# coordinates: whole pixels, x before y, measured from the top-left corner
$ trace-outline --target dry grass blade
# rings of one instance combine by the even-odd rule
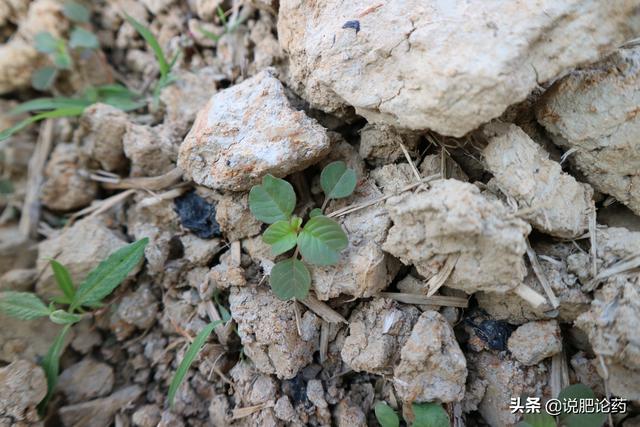
[[[415,175],[417,182],[421,182],[422,179],[420,174],[413,161],[408,151],[404,145],[401,141],[397,141],[405,157],[411,168],[414,175]]]
[[[407,304],[430,305],[455,307],[466,308],[468,307],[468,298],[449,296],[427,296],[418,294],[382,292],[378,295],[381,297],[388,298]]]
[[[528,286],[523,284],[521,284],[512,291],[523,299],[527,301],[532,307],[539,310],[543,310],[548,307],[547,300],[540,294]]]
[[[328,349],[329,341],[330,323],[324,320],[322,320],[320,332],[320,336],[319,357],[321,364],[325,362],[327,358]]]
[[[181,181],[182,177],[182,171],[178,168],[176,168],[162,175],[153,177],[126,178],[115,181],[111,179],[107,182],[94,176],[92,178],[103,183],[104,188],[113,190],[118,189],[136,189],[154,191],[163,190]]]
[[[557,308],[560,304],[544,274],[544,272],[538,260],[537,255],[531,246],[527,238],[526,242],[527,246],[527,255],[531,264],[534,273],[538,279],[548,297],[552,307]]]
[[[314,296],[310,294],[303,300],[299,301],[304,304],[308,308],[323,319],[325,321],[331,323],[343,323],[348,324],[347,320],[342,316],[330,307],[325,303],[320,301]]]
[[[122,202],[134,194],[137,190],[130,189],[121,193],[119,193],[106,199],[94,201],[90,206],[75,213],[70,218],[70,220],[67,225],[70,225],[77,219],[87,215],[94,217],[108,210],[112,207]]]
[[[624,273],[637,268],[640,268],[640,254],[636,254],[626,258],[611,266],[599,272],[597,276],[590,281],[584,288],[585,291],[593,291],[597,286],[600,283],[606,279],[615,275]]]
[[[596,204],[592,203],[591,210],[589,217],[589,234],[591,247],[590,249],[592,276],[594,278],[598,276],[597,265],[597,234],[596,210],[595,205]]]
[[[436,275],[429,279],[427,283],[427,296],[431,297],[442,287],[452,272],[459,258],[460,254],[452,254],[447,257],[444,265]]]
[[[222,324],[223,320],[219,313],[217,309],[211,300],[208,300],[205,304],[205,310],[208,316],[211,323],[215,324],[214,331],[215,332],[219,342],[224,345],[225,345],[229,342],[233,332],[231,321],[226,324]]]
[[[145,198],[138,203],[140,207],[149,207],[157,204],[163,201],[172,200],[179,197],[187,191],[188,187],[186,183],[184,185],[164,192],[159,194],[155,194],[149,197]]]
[[[231,421],[243,418],[251,415],[266,408],[272,407],[274,406],[273,402],[266,402],[261,404],[253,406],[241,408],[234,409],[232,414]]]

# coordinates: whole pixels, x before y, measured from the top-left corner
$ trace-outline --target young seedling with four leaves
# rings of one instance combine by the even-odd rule
[[[315,208],[310,212],[308,221],[303,225],[303,218],[293,215],[296,204],[296,195],[294,189],[287,181],[275,177],[269,174],[263,177],[262,184],[252,187],[249,196],[249,206],[252,213],[257,219],[270,225],[263,234],[263,241],[271,246],[273,255],[277,256],[295,249],[294,253],[289,257],[276,263],[271,270],[270,285],[275,295],[282,300],[296,299],[303,300],[308,294],[311,283],[311,275],[305,263],[322,266],[332,265],[338,262],[340,253],[348,244],[348,239],[339,223],[324,215],[324,210],[330,200],[348,197],[353,193],[357,182],[355,170],[351,169],[342,161],[336,161],[326,166],[321,173],[321,186],[325,194],[325,200],[321,208]]]

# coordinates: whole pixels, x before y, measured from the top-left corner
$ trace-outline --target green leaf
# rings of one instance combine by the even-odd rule
[[[63,49],[58,52],[54,54],[53,59],[55,66],[59,69],[64,69],[66,70],[71,69],[72,60],[67,51],[65,46]]]
[[[70,1],[64,2],[63,12],[66,17],[72,21],[82,23],[88,22],[90,17],[90,13],[88,9],[82,5],[76,2]]]
[[[297,228],[294,228],[289,221],[279,221],[267,227],[262,237],[264,242],[272,246],[272,254],[275,256],[279,255],[295,247],[297,240]]]
[[[415,418],[412,427],[450,427],[450,421],[447,413],[440,404],[432,403],[421,403],[419,404],[413,404],[412,408]]]
[[[318,216],[323,215],[322,209],[318,208],[315,208],[310,211],[309,216],[311,218]]]
[[[139,33],[151,48],[154,53],[160,69],[161,76],[165,78],[170,73],[171,68],[167,61],[163,51],[160,45],[155,37],[149,29],[129,15],[125,13],[125,18],[129,24],[133,26],[135,30]]]
[[[11,112],[13,114],[17,114],[27,112],[74,107],[85,107],[91,104],[83,99],[59,97],[55,97],[53,98],[38,98],[23,103],[14,108]]]
[[[42,367],[46,375],[47,381],[47,393],[44,399],[39,403],[38,408],[40,414],[43,415],[57,383],[59,371],[59,362],[64,342],[67,335],[70,329],[71,324],[67,324],[58,335],[42,361]]]
[[[353,193],[357,182],[355,170],[348,168],[345,162],[341,161],[337,161],[331,163],[324,168],[321,173],[321,186],[327,198],[334,199],[347,197]]]
[[[557,426],[555,418],[545,412],[537,413],[525,414],[523,418],[523,423],[524,423],[533,427],[555,427]]]
[[[45,31],[37,33],[34,37],[34,46],[39,52],[44,53],[52,54],[58,51],[59,40],[50,33]]]
[[[280,221],[288,221],[295,207],[296,201],[296,196],[293,187],[285,180],[273,177],[269,174],[263,177],[261,185],[252,186],[249,196],[249,206],[252,213],[258,220],[270,224]]]
[[[396,412],[389,406],[385,402],[380,402],[375,405],[374,411],[375,411],[376,418],[382,427],[399,427],[399,418]]]
[[[96,36],[91,32],[83,28],[79,27],[75,27],[71,33],[69,42],[69,46],[74,49],[78,48],[97,49],[99,46],[99,42]]]
[[[39,297],[32,293],[28,292],[5,291],[0,293],[0,312],[12,317],[24,320],[30,320],[50,315],[49,314],[49,310]]]
[[[339,224],[333,220],[324,216],[317,216],[310,219],[304,227],[302,231],[298,236],[298,246],[303,257],[307,261],[313,264],[322,265],[331,265],[336,263],[339,258],[339,252],[348,246],[348,239],[346,235]]]
[[[29,125],[48,118],[68,117],[81,115],[85,107],[69,107],[67,108],[61,108],[51,111],[44,112],[30,117],[21,121],[12,127],[4,130],[0,134],[0,141],[7,139],[12,135]]]
[[[169,404],[172,408],[175,395],[178,390],[196,357],[215,327],[222,323],[221,319],[211,323],[204,327],[198,334],[187,350],[171,382],[168,393]]]
[[[33,88],[43,91],[48,89],[52,86],[56,79],[58,74],[58,70],[54,67],[47,66],[37,70],[32,74],[31,81]]]
[[[50,262],[54,275],[56,281],[59,287],[68,301],[72,301],[75,295],[75,288],[69,272],[66,267],[61,264],[57,261],[51,258]]]
[[[560,422],[563,426],[570,427],[601,427],[604,423],[606,419],[606,414],[601,412],[599,413],[569,413],[571,414],[563,413],[559,415]],[[561,401],[569,399],[577,399],[578,401],[582,399],[595,399],[595,394],[590,388],[582,384],[575,384],[565,388],[559,393],[558,398]]]
[[[148,237],[130,244],[118,250],[112,254],[89,274],[85,280],[79,287],[70,308],[72,310],[88,304],[98,303],[115,289],[140,262],[144,256],[144,250],[149,241]]]
[[[14,191],[14,186],[11,180],[2,178],[1,180],[0,178],[0,195],[5,195],[12,194]]]
[[[61,309],[59,309],[50,313],[49,317],[52,322],[58,324],[64,325],[77,323],[82,320],[82,316],[77,314],[71,313]]]
[[[294,258],[289,258],[275,264],[270,273],[270,285],[275,295],[282,300],[288,300],[294,298],[302,300],[307,297],[311,282],[311,276],[307,268],[301,261]]]

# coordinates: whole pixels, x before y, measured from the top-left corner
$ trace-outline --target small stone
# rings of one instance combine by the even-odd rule
[[[508,346],[509,350],[518,361],[523,364],[528,366],[537,364],[544,359],[552,356],[562,351],[562,345],[560,329],[558,323],[554,319],[549,321],[537,321],[526,323],[517,328],[511,335],[508,341]]]
[[[134,402],[144,391],[138,386],[129,386],[115,392],[109,396],[81,403],[61,407],[59,413],[63,423],[67,427],[82,427],[90,425],[93,427],[106,427],[110,426],[116,413],[128,405]]]
[[[112,366],[102,363],[90,358],[86,358],[81,361],[69,367],[62,372],[59,378],[58,387],[66,396],[69,403],[77,403],[98,397],[102,397],[109,394],[112,390],[114,382],[114,374]]]
[[[8,290],[15,291],[21,291],[23,292],[32,290],[38,276],[38,271],[35,269],[25,269],[19,268],[11,270],[0,276],[0,291],[4,291]]]
[[[408,163],[401,163],[397,164],[388,164],[375,169],[370,172],[371,177],[375,180],[377,185],[382,188],[385,194],[392,194],[400,191],[404,187],[416,181],[416,178],[411,167]]]
[[[81,354],[87,354],[95,347],[101,344],[103,341],[101,336],[91,321],[87,319],[80,322],[74,325],[74,329],[75,335],[71,343],[73,349]]]
[[[586,353],[582,351],[578,351],[571,359],[570,363],[573,370],[579,383],[583,384],[592,389],[597,397],[603,396],[607,395],[604,389],[604,384],[602,379],[598,373],[598,363],[597,359],[592,359],[588,358]]]
[[[159,307],[157,299],[147,284],[140,286],[133,292],[123,297],[117,308],[117,313],[120,319],[125,322],[135,326],[140,329],[148,329],[155,323]]]
[[[264,71],[250,79],[215,94],[204,109],[200,111],[192,128],[180,147],[178,165],[185,173],[185,177],[212,189],[239,191],[249,190],[253,185],[258,184],[263,176],[268,173],[281,177],[303,169],[317,161],[329,151],[329,140],[324,129],[314,120],[306,116],[304,112],[294,110],[287,99],[282,84],[268,71]]]
[[[99,164],[102,169],[113,172],[122,170],[126,167],[128,162],[123,150],[123,138],[129,123],[127,114],[116,108],[106,104],[96,103],[86,108],[80,120],[80,129],[77,135],[81,140],[83,152],[91,159]]]
[[[17,360],[10,364],[0,369],[0,417],[6,417],[11,419],[19,425],[30,425],[39,421],[39,417],[37,412],[36,407],[45,396],[47,392],[47,384],[45,375],[42,369],[37,365],[31,362],[24,360]]]
[[[288,422],[292,422],[296,417],[297,415],[288,397],[289,396],[281,396],[276,402],[274,409],[275,414],[278,419]]]
[[[430,402],[435,400],[443,402],[460,401],[464,395],[467,372],[466,360],[455,338],[453,329],[442,315],[434,311],[425,311],[421,315],[414,327],[409,338],[400,351],[400,361],[394,370],[394,386],[399,396],[403,401]]]
[[[158,15],[165,10],[175,3],[175,0],[141,0],[147,9],[154,15]]]
[[[26,321],[0,314],[0,322],[3,326],[0,329],[0,361],[7,362],[13,362],[19,358],[35,362],[39,362],[46,354],[49,348],[62,328],[62,325],[55,325],[46,317],[38,319]],[[65,349],[69,341],[73,338],[74,331],[72,328],[62,347]]]
[[[355,405],[350,403],[348,399],[343,399],[336,407],[334,414],[335,421],[337,427],[367,427],[367,417],[361,408]]]
[[[361,157],[376,165],[383,165],[392,163],[401,158],[405,158],[400,144],[403,144],[410,154],[415,152],[419,139],[418,135],[406,134],[402,134],[392,127],[384,125],[372,125],[368,124],[360,130],[360,141],[359,152]]]
[[[44,173],[45,179],[41,191],[41,198],[43,205],[53,210],[62,211],[74,210],[89,205],[97,195],[98,188],[97,183],[89,178],[89,172],[82,167],[79,156],[80,152],[77,146],[73,144],[57,144],[48,162]]]
[[[191,231],[199,237],[205,239],[209,239],[221,236],[220,227],[216,220],[216,207],[205,200],[194,192],[190,192],[175,199],[175,206],[181,222],[183,226]]]
[[[173,413],[169,410],[165,410],[162,414],[160,421],[156,427],[184,427],[184,423],[182,417],[179,416]]]
[[[0,226],[0,275],[17,268],[31,268],[35,265],[36,259],[38,256],[36,243],[25,237],[17,226]]]
[[[154,127],[130,123],[123,138],[123,148],[126,156],[131,162],[131,177],[158,176],[168,172],[174,168],[174,148],[169,134],[172,129],[160,126]]]
[[[225,193],[219,200],[216,206],[216,220],[225,236],[229,242],[239,240],[259,234],[261,230],[262,224],[254,217],[249,209],[249,204],[248,193]]]
[[[315,380],[310,380],[307,384],[307,397],[309,401],[319,408],[327,408],[328,404],[325,399],[324,394],[324,389],[321,380],[313,379]]]
[[[139,407],[132,415],[131,419],[134,426],[141,427],[157,427],[158,424],[161,418],[161,412],[160,408],[155,405],[150,404]]]

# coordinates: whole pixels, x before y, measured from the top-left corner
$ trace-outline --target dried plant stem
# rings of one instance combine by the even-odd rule
[[[538,260],[537,255],[529,243],[528,239],[526,239],[527,249],[527,255],[530,262],[535,275],[538,279],[548,297],[552,307],[557,308],[560,304],[551,287]]]
[[[468,302],[467,298],[450,296],[428,296],[417,294],[383,292],[379,294],[381,297],[388,298],[407,304],[430,305],[444,306],[465,308],[468,307]]]

